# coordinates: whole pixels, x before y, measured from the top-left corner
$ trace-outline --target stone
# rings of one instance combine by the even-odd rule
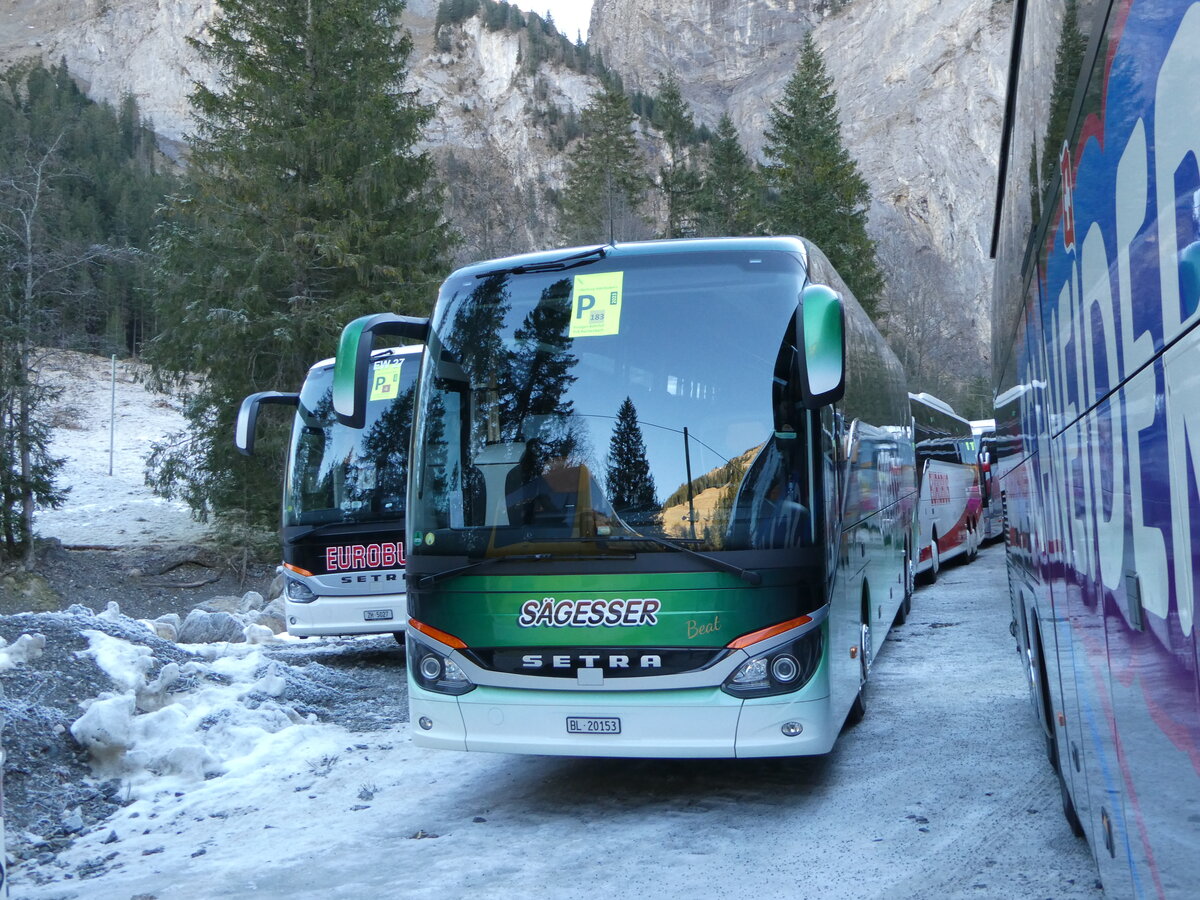
[[[189,612],[179,629],[178,642],[182,644],[195,643],[211,643],[223,641],[242,643],[245,639],[243,632],[244,623],[228,612],[210,612],[197,608]]]

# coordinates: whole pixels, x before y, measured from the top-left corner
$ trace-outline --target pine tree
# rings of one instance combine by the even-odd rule
[[[699,183],[698,175],[688,163],[687,149],[696,128],[689,108],[682,96],[677,76],[672,72],[660,76],[657,90],[658,94],[654,107],[653,122],[660,130],[664,141],[665,159],[659,170],[659,187],[665,203],[666,238],[675,238],[695,233],[694,209]]]
[[[277,461],[266,451],[249,460],[234,453],[229,435],[240,400],[249,392],[267,389],[295,390],[311,362],[332,355],[340,329],[349,319],[373,311],[426,314],[450,244],[430,159],[415,146],[433,112],[404,88],[412,38],[396,31],[405,0],[225,0],[200,52],[223,72],[217,87],[198,86],[192,96],[197,130],[189,136],[191,185],[172,199],[158,241],[161,266],[157,315],[172,327],[153,341],[149,354],[160,383],[185,387],[189,432],[154,448],[150,482],[165,494],[182,496],[198,513],[244,511],[250,521],[270,522],[278,515]]]
[[[64,462],[49,455],[50,430],[44,408],[53,395],[37,379],[35,335],[49,308],[48,298],[60,291],[69,291],[66,273],[80,263],[59,240],[54,228],[63,218],[55,215],[60,198],[55,194],[54,179],[62,173],[57,140],[36,157],[29,155],[19,167],[8,153],[0,157],[8,172],[0,178],[0,348],[0,498],[0,558],[20,559],[25,569],[32,569],[34,557],[33,518],[36,507],[57,508],[66,496],[55,486],[55,474]]]
[[[636,410],[631,398],[627,397],[620,406],[610,444],[606,476],[606,492],[615,512],[631,524],[640,524],[655,517],[659,510],[655,485],[649,464]]]
[[[638,147],[633,128],[634,117],[630,104],[617,79],[612,79],[594,96],[582,115],[583,136],[569,153],[567,177],[562,206],[564,221],[562,229],[569,239],[581,243],[599,243],[619,239],[633,239],[643,236],[646,226],[639,213],[649,182],[646,163]]]
[[[842,142],[834,86],[810,33],[803,40],[795,73],[786,86],[783,98],[772,106],[763,154],[769,162],[764,170],[770,192],[767,213],[768,228],[775,234],[799,234],[815,242],[833,263],[865,309],[873,314],[883,287],[883,279],[877,263],[874,243],[865,232],[870,191]]]
[[[726,113],[721,119],[715,135],[709,143],[705,170],[696,202],[697,212],[697,234],[705,236],[732,236],[753,234],[759,232],[762,213],[760,180],[753,163],[742,147],[735,126]]]
[[[1068,120],[1087,47],[1087,37],[1079,30],[1078,17],[1078,0],[1068,0],[1063,11],[1063,21],[1056,56],[1050,114],[1042,156],[1042,178],[1040,184],[1042,190],[1052,182],[1058,170],[1063,142],[1069,142],[1072,136],[1067,133]]]

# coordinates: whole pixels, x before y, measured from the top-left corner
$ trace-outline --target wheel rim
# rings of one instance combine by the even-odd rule
[[[861,661],[860,686],[866,682],[872,663],[872,655],[871,632],[869,623],[865,622],[860,625],[860,653]]]

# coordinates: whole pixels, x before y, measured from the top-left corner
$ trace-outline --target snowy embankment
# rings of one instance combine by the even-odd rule
[[[111,359],[67,351],[48,351],[40,372],[47,384],[61,391],[52,408],[54,427],[51,454],[66,460],[58,476],[59,484],[71,487],[67,503],[58,510],[39,510],[34,519],[39,535],[58,538],[64,545],[127,547],[154,543],[173,544],[200,541],[208,532],[207,526],[194,520],[185,504],[155,496],[145,485],[145,459],[154,443],[185,427],[177,400],[147,392],[144,386],[145,368],[134,362],[117,360],[114,383]]]
[[[157,637],[154,623],[129,619],[114,604],[100,614],[77,604],[64,612],[3,616],[3,629],[21,636],[0,649],[0,672],[5,672],[9,766],[22,765],[9,796],[8,849],[21,859],[9,872],[20,896],[129,897],[124,875],[148,875],[156,881],[159,866],[146,869],[146,857],[173,850],[165,859],[195,859],[214,849],[230,855],[206,820],[233,817],[235,825],[253,808],[272,818],[278,814],[277,795],[296,786],[295,780],[328,776],[343,755],[365,746],[364,735],[393,726],[395,717],[366,706],[350,676],[329,665],[341,654],[359,655],[375,645],[394,648],[393,641],[317,642],[300,649],[253,622],[243,626],[254,641],[180,644]],[[54,746],[68,741],[86,752],[91,777],[78,772],[74,755]],[[185,809],[199,815],[183,833],[178,818]],[[258,855],[264,848],[255,841],[237,852]],[[370,703],[377,703],[379,684],[372,684]],[[117,877],[103,885],[97,880],[108,872]],[[348,721],[360,734],[330,721]],[[177,896],[199,897],[193,888]]]

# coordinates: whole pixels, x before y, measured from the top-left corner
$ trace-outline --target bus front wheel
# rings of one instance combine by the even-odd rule
[[[864,605],[860,627],[860,640],[858,657],[860,669],[860,686],[846,719],[846,726],[852,726],[858,724],[865,716],[866,710],[864,694],[870,667],[871,641],[871,631],[869,621],[869,601],[864,598]]]

